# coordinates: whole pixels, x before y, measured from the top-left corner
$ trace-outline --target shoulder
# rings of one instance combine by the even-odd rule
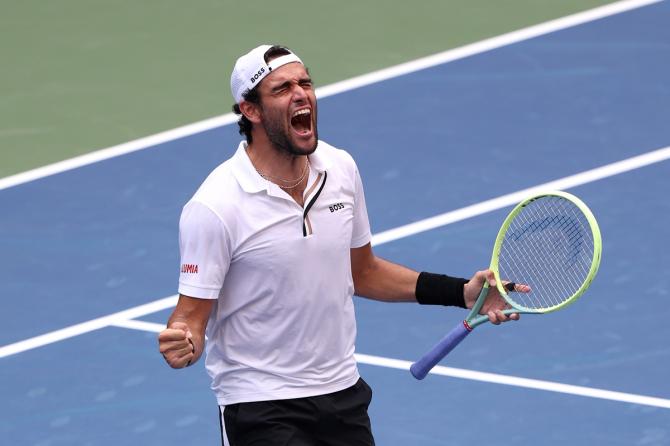
[[[207,176],[198,189],[193,197],[206,198],[213,195],[217,195],[217,191],[226,190],[233,184],[236,183],[235,177],[233,171],[233,159],[231,158],[221,164],[217,167]]]
[[[346,150],[335,147],[325,142],[320,140],[317,149],[317,153],[320,160],[331,169],[344,169],[350,171],[356,171],[357,169],[356,162],[350,153]]]
[[[220,220],[222,224],[230,215],[236,215],[233,208],[240,202],[241,190],[239,184],[234,174],[233,159],[231,158],[216,167],[204,180],[190,199],[184,206],[182,212],[182,219],[186,216],[196,216],[199,221],[208,220],[204,214],[209,214],[213,223],[214,220]]]
[[[200,201],[210,206],[215,208],[227,201],[234,201],[239,193],[239,185],[235,175],[235,162],[234,158],[230,158],[214,169],[205,179],[193,195],[192,200]]]

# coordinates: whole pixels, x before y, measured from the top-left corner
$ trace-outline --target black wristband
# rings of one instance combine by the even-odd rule
[[[415,294],[418,302],[423,305],[435,305],[454,306],[466,308],[463,289],[465,283],[469,283],[467,279],[452,277],[446,275],[421,272],[417,281]]]

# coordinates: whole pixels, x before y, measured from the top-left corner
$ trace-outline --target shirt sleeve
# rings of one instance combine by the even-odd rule
[[[362,247],[371,241],[371,233],[364,193],[362,181],[358,170],[356,167],[355,174],[354,207],[352,238],[350,247],[355,248]]]
[[[179,293],[191,297],[209,299],[214,299],[218,297],[231,261],[231,249],[229,235],[221,218],[205,204],[197,201],[191,201],[183,208],[179,228],[179,240],[181,259],[179,282]]]

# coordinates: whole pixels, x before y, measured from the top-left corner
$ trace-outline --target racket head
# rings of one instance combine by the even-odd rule
[[[494,273],[498,291],[515,311],[523,313],[546,313],[564,308],[578,299],[590,285],[598,270],[601,258],[602,244],[599,226],[590,209],[577,196],[561,191],[548,191],[530,197],[521,202],[512,210],[503,223],[496,239],[490,268]],[[510,293],[505,289],[503,281],[529,285],[532,290],[528,293]]]

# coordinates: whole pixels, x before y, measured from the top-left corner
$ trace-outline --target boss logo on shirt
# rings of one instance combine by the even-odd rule
[[[328,207],[331,213],[335,212],[339,210],[344,209],[344,204],[342,203],[336,203]]]
[[[185,273],[196,274],[198,273],[198,265],[196,264],[182,264],[181,269],[181,273]]]

